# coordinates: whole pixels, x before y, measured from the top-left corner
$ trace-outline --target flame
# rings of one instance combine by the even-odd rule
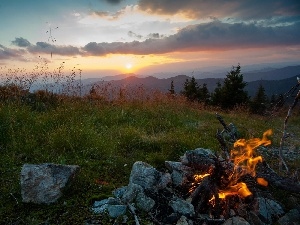
[[[263,178],[259,178],[259,176],[256,180],[258,181],[256,182],[262,186],[268,186],[268,181],[267,181]]]
[[[268,136],[272,135],[272,130],[267,130],[263,135],[262,139],[258,138],[248,139],[250,140],[240,139],[234,143],[233,150],[231,150],[231,156],[230,160],[234,163],[234,169],[233,173],[230,178],[230,183],[227,188],[219,191],[218,196],[221,199],[225,199],[227,196],[236,195],[240,196],[242,198],[246,198],[252,195],[251,191],[247,187],[246,183],[238,182],[238,179],[242,176],[248,174],[255,177],[256,173],[255,170],[257,163],[262,162],[262,156],[255,156],[255,150],[260,146],[266,146],[271,144],[271,142],[268,138]],[[194,191],[196,184],[200,184],[204,177],[211,175],[209,174],[204,174],[202,175],[194,175],[194,182],[190,191]],[[257,178],[257,183],[263,186],[267,186],[268,182],[262,178]],[[213,206],[215,203],[215,195],[209,201]]]
[[[194,183],[193,181],[192,185],[189,190],[189,193],[193,192],[195,189],[197,184],[201,183],[204,178],[210,175],[212,175],[208,173],[206,174],[197,174],[193,176],[194,180]]]
[[[203,180],[203,178],[204,178],[210,175],[208,172],[207,174],[199,175],[194,175],[194,179],[196,183],[197,181],[197,183]]]
[[[249,174],[255,177],[255,168],[257,164],[257,163],[262,162],[262,157],[260,156],[255,156],[255,150],[260,146],[266,146],[271,144],[271,141],[266,137],[271,135],[272,134],[272,130],[267,130],[263,135],[262,139],[257,138],[249,139],[251,140],[240,139],[235,142],[233,150],[231,152],[231,158],[234,163],[235,167],[235,171],[239,174],[236,174],[238,179],[241,175]],[[236,171],[241,168],[242,168],[242,170],[238,172]]]

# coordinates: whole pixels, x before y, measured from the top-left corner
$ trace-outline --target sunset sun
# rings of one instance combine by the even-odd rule
[[[131,63],[127,63],[125,66],[127,70],[128,68],[128,70],[132,68],[132,64]]]

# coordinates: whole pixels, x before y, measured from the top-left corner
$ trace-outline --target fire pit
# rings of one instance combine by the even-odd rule
[[[217,132],[217,137],[223,151],[223,155],[216,155],[211,150],[200,148],[188,151],[181,157],[179,162],[171,161],[165,161],[166,171],[160,172],[147,163],[139,162],[134,163],[131,173],[128,186],[119,188],[114,191],[114,197],[109,199],[95,202],[93,208],[94,212],[99,213],[107,212],[112,217],[116,218],[129,211],[134,217],[135,223],[139,225],[139,214],[142,213],[155,224],[271,224],[284,215],[284,210],[280,203],[274,200],[268,189],[269,185],[293,192],[298,192],[300,188],[299,184],[287,178],[282,178],[274,172],[256,151],[261,146],[268,146],[272,142],[267,138],[272,134],[271,130],[266,131],[261,137],[248,140],[242,139],[237,139],[236,130],[233,124],[227,126],[221,117],[217,117],[224,128],[223,132]],[[224,134],[228,140],[234,143],[231,151],[229,153]],[[296,214],[300,219],[300,213],[296,209]]]

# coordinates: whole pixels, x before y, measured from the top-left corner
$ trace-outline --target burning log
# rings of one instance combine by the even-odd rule
[[[300,184],[297,183],[292,179],[288,177],[282,177],[279,175],[272,169],[270,167],[266,162],[264,162],[259,165],[258,164],[257,177],[259,178],[263,178],[271,185],[277,188],[288,191],[294,193],[300,193]]]
[[[297,183],[292,179],[288,177],[282,177],[275,172],[260,156],[252,158],[253,154],[254,153],[250,152],[252,154],[250,162],[255,164],[251,165],[246,165],[252,170],[247,172],[256,177],[256,181],[259,185],[264,186],[268,186],[269,184],[277,188],[288,191],[294,193],[300,193],[300,184]],[[255,149],[262,145],[269,145],[271,142],[267,140],[267,136],[271,134],[271,130],[265,132],[261,140],[255,138],[249,141],[247,141],[249,146],[245,148],[251,147],[249,149]],[[245,155],[249,154],[249,152],[241,152],[234,149],[231,154],[240,154],[234,157],[237,171],[244,171],[243,173],[245,174],[245,168],[242,164],[242,166],[238,165],[243,160]],[[284,128],[286,129],[286,124],[289,117],[290,117],[291,111],[295,106],[300,98],[300,90],[295,98],[293,105],[290,108],[287,116],[285,122]],[[221,146],[222,151],[226,146],[227,150],[228,148],[225,141],[221,134],[216,137]],[[217,115],[217,118],[220,122],[226,131],[229,131],[228,127],[224,121],[221,116]],[[246,147],[243,139],[240,139],[235,142],[235,147],[239,145]],[[282,157],[280,159],[285,166],[288,171],[288,168]],[[257,172],[256,170],[257,175],[255,175],[254,167],[258,165]],[[300,85],[300,79],[298,79],[298,85]],[[281,144],[281,149],[283,144],[283,138]]]

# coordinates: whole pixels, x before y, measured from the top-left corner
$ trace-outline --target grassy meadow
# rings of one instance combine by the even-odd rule
[[[273,116],[265,117],[250,114],[247,110],[240,108],[226,112],[216,108],[209,108],[197,103],[188,102],[183,97],[154,93],[151,97],[141,100],[136,99],[132,100],[118,99],[108,101],[103,98],[93,96],[75,97],[39,92],[34,95],[31,100],[10,96],[1,98],[0,105],[0,175],[1,179],[0,192],[0,224],[82,224],[89,219],[101,220],[103,224],[112,224],[116,222],[99,215],[93,215],[90,210],[93,201],[102,199],[111,196],[112,190],[123,185],[127,185],[132,165],[136,161],[143,161],[163,170],[165,160],[178,160],[185,151],[200,147],[209,148],[216,152],[221,150],[215,137],[216,131],[222,128],[215,116],[216,111],[222,116],[227,123],[233,122],[238,129],[240,136],[246,138],[261,137],[264,131],[271,128],[274,132],[272,139],[274,147],[279,145],[286,109]],[[79,165],[81,170],[71,189],[56,203],[48,206],[22,203],[20,188],[20,173],[22,165],[26,163],[47,163]],[[295,138],[299,140],[299,127],[300,121],[299,108],[295,107],[297,113],[293,114],[289,121],[291,131],[295,134]],[[134,224],[133,218],[129,217],[128,223]],[[299,149],[299,143],[292,143]],[[146,218],[140,222],[145,225]]]

